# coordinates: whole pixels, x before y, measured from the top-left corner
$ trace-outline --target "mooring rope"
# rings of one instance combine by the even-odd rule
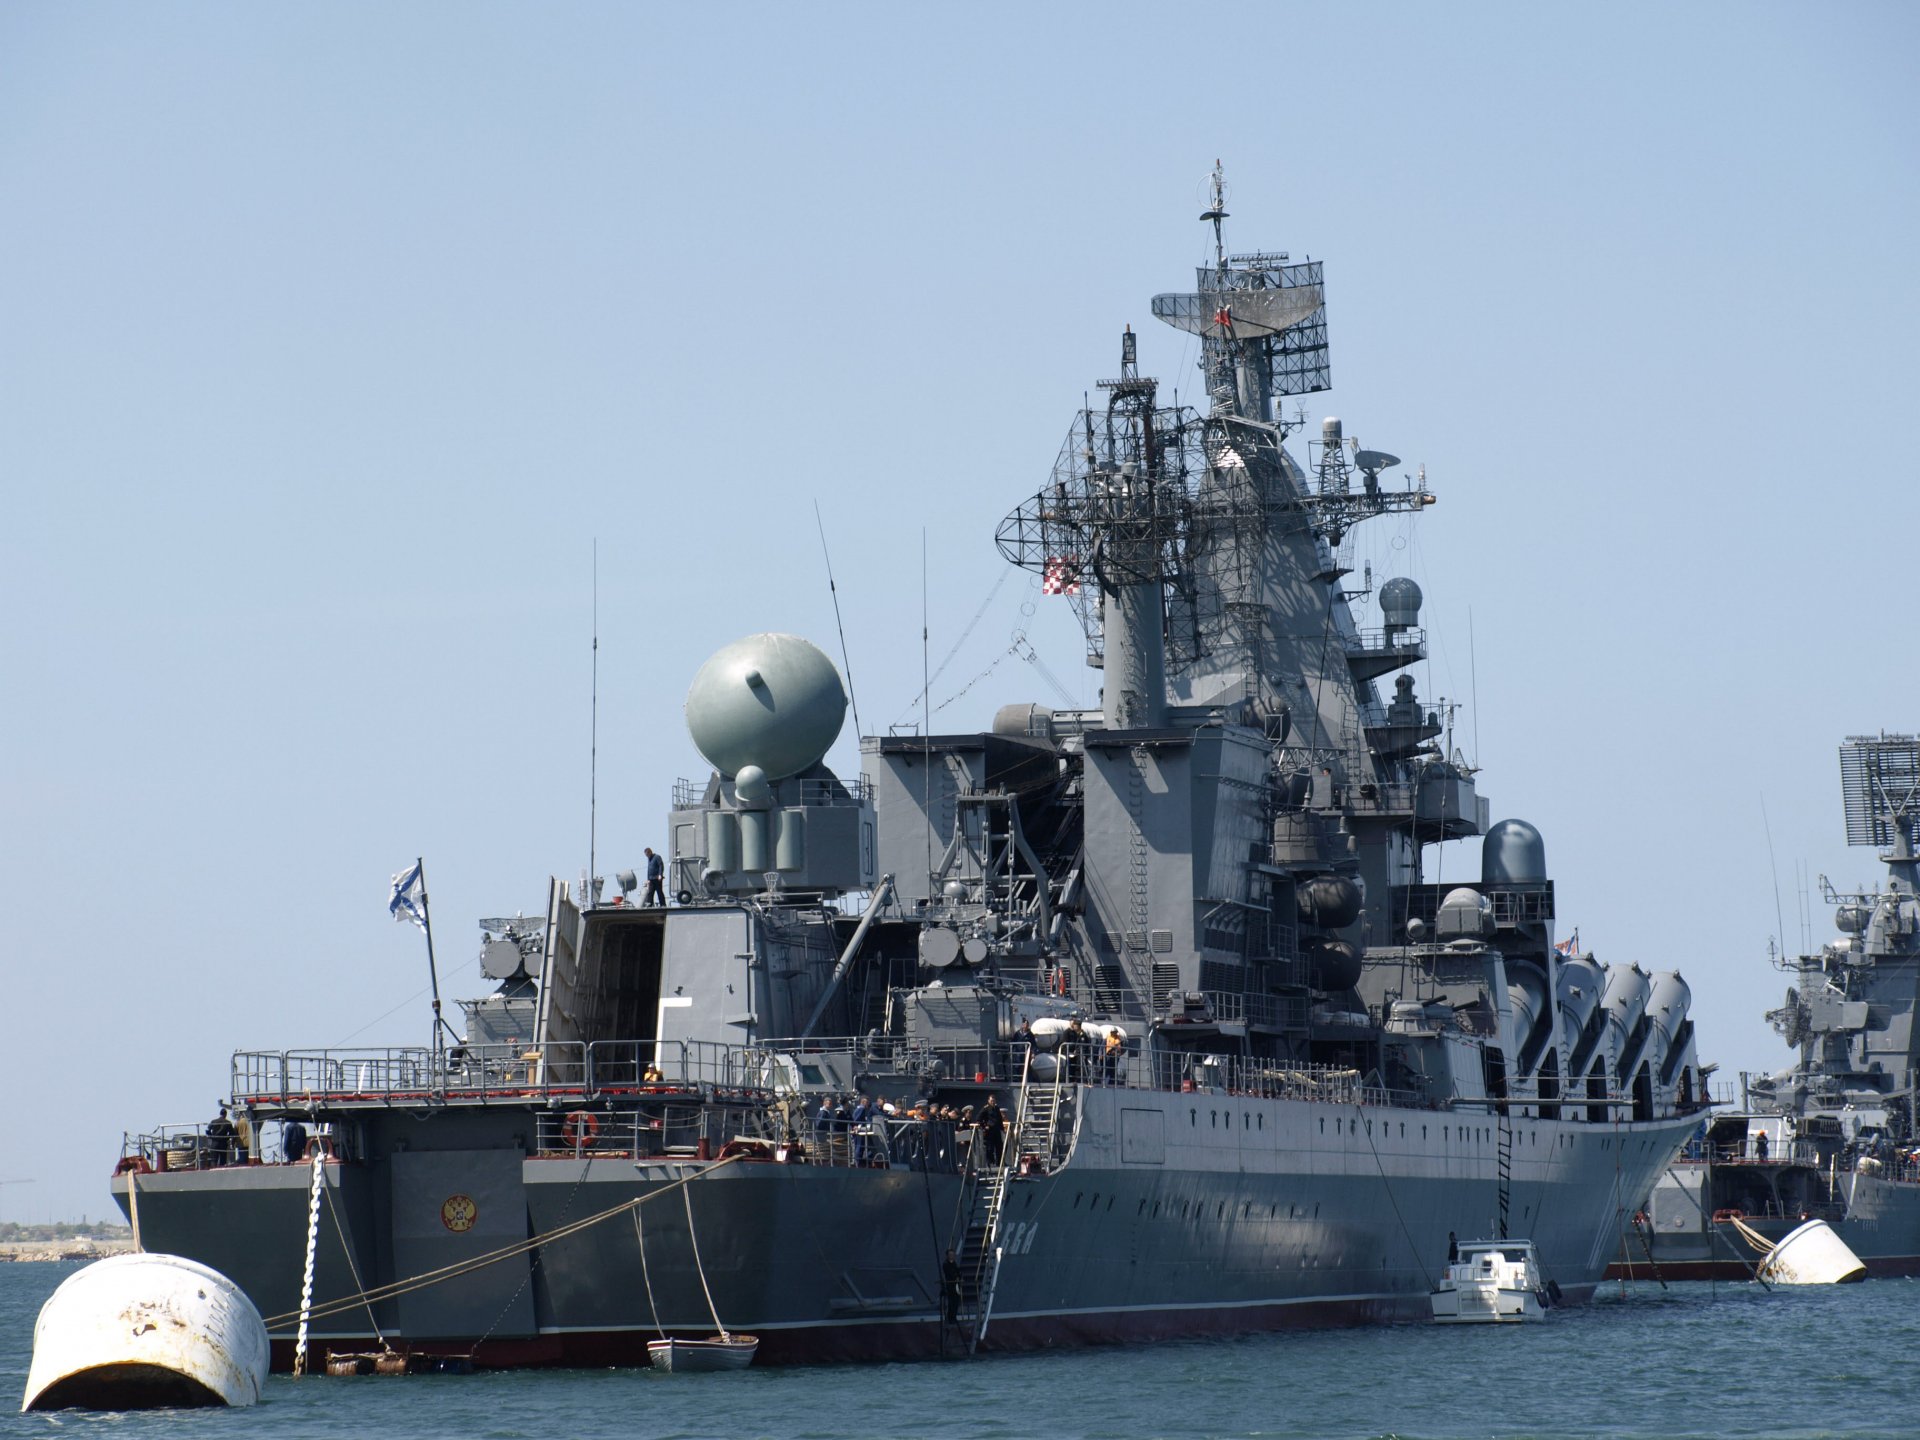
[[[696,1264],[696,1270],[701,1282],[715,1327],[723,1341],[731,1341],[731,1335],[719,1318],[705,1274],[697,1243],[690,1190],[683,1187],[681,1192],[685,1206],[690,1244]]]
[[[1364,1130],[1370,1150],[1383,1184],[1383,1188],[1412,1255],[1430,1291],[1434,1284],[1432,1277],[1420,1255],[1419,1249],[1402,1214],[1381,1156],[1373,1141],[1370,1122]],[[1356,1125],[1368,1119],[1363,1106],[1355,1103]]]
[[[321,1194],[325,1180],[323,1148],[315,1144],[312,1162],[308,1224],[301,1301],[297,1314],[298,1324],[293,1372],[296,1376],[305,1375],[310,1321],[313,1317],[312,1295],[315,1275]]]
[[[1742,1237],[1765,1258],[1771,1255],[1776,1246],[1762,1234],[1748,1225],[1738,1216],[1729,1216],[1729,1222]]]
[[[327,1207],[348,1266],[350,1276],[356,1288],[364,1291],[352,1248],[348,1241],[331,1189],[326,1189]],[[368,1318],[376,1339],[384,1350],[392,1350],[378,1324],[372,1304],[368,1303],[366,1307]]]
[[[650,1281],[641,1213],[637,1208],[631,1213],[643,1272],[643,1281],[656,1331],[662,1340],[666,1339],[666,1333],[660,1321]]]

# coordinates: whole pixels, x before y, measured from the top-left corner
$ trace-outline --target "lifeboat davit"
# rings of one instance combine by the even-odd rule
[[[101,1259],[68,1277],[42,1307],[35,1329],[33,1354],[21,1410],[69,1409],[120,1410],[252,1405],[258,1401],[269,1364],[268,1334],[256,1307],[232,1281],[204,1264],[172,1255],[137,1253]]]

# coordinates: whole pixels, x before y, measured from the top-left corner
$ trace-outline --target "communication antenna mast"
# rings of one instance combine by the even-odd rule
[[[1217,274],[1224,279],[1227,271],[1223,239],[1223,222],[1229,213],[1224,209],[1225,196],[1223,168],[1217,157],[1210,179],[1210,206],[1199,218],[1212,224],[1215,242],[1215,266]]]
[[[594,538],[592,552],[592,641],[590,717],[590,794],[589,885],[595,873],[597,833],[597,656],[598,646],[597,623],[597,537]],[[582,896],[583,904],[588,903],[588,897]]]

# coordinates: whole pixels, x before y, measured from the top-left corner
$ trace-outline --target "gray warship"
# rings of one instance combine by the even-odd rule
[[[270,1321],[277,1366],[291,1363],[297,1329],[328,1350],[459,1357],[481,1365],[639,1363],[653,1338],[750,1332],[762,1363],[924,1356],[1424,1318],[1453,1237],[1528,1236],[1558,1297],[1589,1297],[1634,1213],[1706,1108],[1684,980],[1559,953],[1543,837],[1524,820],[1493,822],[1472,767],[1448,747],[1447,710],[1422,703],[1408,670],[1427,653],[1417,584],[1354,574],[1356,527],[1434,504],[1424,476],[1396,483],[1397,458],[1281,407],[1330,386],[1323,264],[1226,250],[1218,170],[1209,207],[1212,253],[1191,291],[1154,297],[1152,315],[1199,341],[1202,405],[1165,404],[1124,331],[1117,374],[1074,419],[1046,483],[999,526],[1000,554],[1077,613],[1103,685],[1098,709],[1006,704],[985,733],[867,735],[857,778],[825,767],[848,701],[828,656],[796,636],[758,635],[721,648],[692,681],[686,716],[711,773],[674,789],[662,904],[634,904],[638,875],[548,882],[544,912],[482,921],[481,969],[498,987],[466,1005],[460,1041],[399,1049],[242,1052],[231,1059],[231,1101],[242,1135],[180,1127],[126,1135],[112,1190],[148,1246],[200,1259],[236,1279]],[[1427,858],[1474,850],[1441,884]]]
[[[1743,1077],[1741,1106],[1717,1115],[1653,1190],[1646,1212],[1637,1215],[1621,1267],[1652,1261],[1663,1274],[1681,1278],[1740,1277],[1761,1258],[1739,1233],[1744,1226],[1774,1243],[1806,1219],[1825,1219],[1874,1275],[1920,1275],[1920,1164],[1913,1108],[1920,1043],[1915,1023],[1920,993],[1920,863],[1914,848],[1920,828],[1920,740],[1906,734],[1851,737],[1839,748],[1847,843],[1879,848],[1888,878],[1878,891],[1841,892],[1820,877],[1839,935],[1816,952],[1773,962],[1794,976],[1783,1003],[1765,1017],[1798,1054],[1794,1064],[1772,1076]]]

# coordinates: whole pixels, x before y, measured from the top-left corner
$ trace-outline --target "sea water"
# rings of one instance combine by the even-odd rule
[[[1780,1437],[1909,1437],[1920,1435],[1920,1283],[1902,1280],[1770,1292],[1752,1284],[1607,1285],[1593,1304],[1553,1311],[1543,1324],[1489,1327],[1395,1326],[920,1363],[751,1370],[731,1375],[665,1375],[639,1370],[520,1371],[447,1376],[270,1379],[261,1406],[239,1411],[18,1414],[38,1308],[74,1264],[0,1264],[0,1438],[211,1437],[457,1437],[461,1440],[569,1440],[573,1437],[1048,1437],[1310,1437],[1314,1440],[1520,1440],[1524,1437]]]

